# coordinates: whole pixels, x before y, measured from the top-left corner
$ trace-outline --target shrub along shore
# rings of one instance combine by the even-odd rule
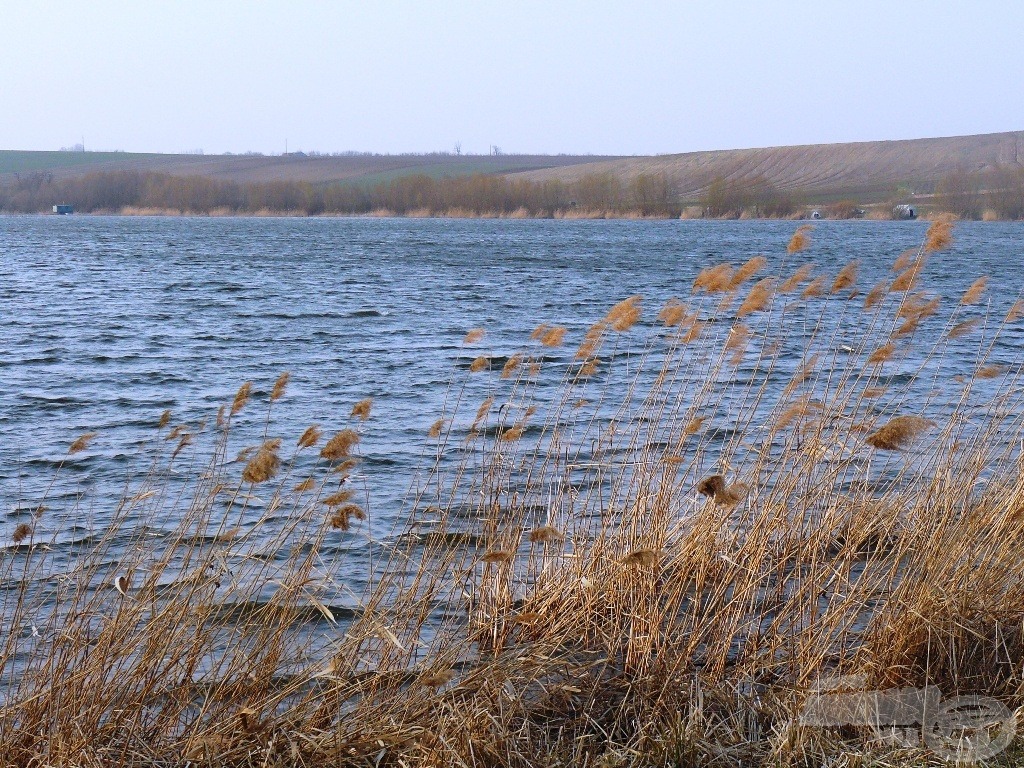
[[[931,194],[916,202],[903,191],[886,200],[862,204],[852,198],[817,202],[812,193],[777,189],[762,178],[736,180],[712,179],[700,193],[686,200],[666,174],[640,174],[625,182],[611,173],[588,174],[573,182],[537,182],[498,175],[435,178],[425,175],[410,175],[375,184],[354,183],[314,184],[307,182],[279,181],[243,184],[204,177],[130,171],[100,172],[58,180],[45,173],[32,174],[0,184],[0,211],[22,213],[49,212],[56,203],[72,204],[76,212],[161,215],[363,215],[433,217],[557,218],[806,218],[815,209],[821,218],[899,218],[894,206],[910,203],[931,213],[947,211],[962,219],[1024,219],[1024,170],[990,179],[948,178]],[[982,182],[999,185],[982,192]]]

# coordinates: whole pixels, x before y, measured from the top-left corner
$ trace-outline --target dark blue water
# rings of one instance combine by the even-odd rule
[[[393,525],[415,471],[423,466],[424,434],[440,412],[448,385],[476,354],[461,345],[467,329],[482,327],[488,334],[477,349],[496,356],[515,353],[540,322],[564,324],[574,342],[618,300],[637,293],[644,297],[646,324],[672,295],[685,298],[699,269],[726,260],[736,265],[761,253],[784,274],[807,259],[832,274],[852,258],[860,259],[863,290],[885,275],[897,254],[922,242],[926,222],[820,222],[808,250],[794,259],[784,252],[796,224],[787,222],[601,221],[49,217],[0,217],[0,525],[13,526],[18,514],[41,496],[72,439],[89,430],[99,435],[73,466],[73,494],[83,494],[98,517],[119,498],[126,475],[138,469],[140,441],[152,438],[161,411],[171,408],[176,424],[211,417],[243,381],[252,380],[259,403],[242,414],[243,426],[263,423],[266,395],[278,373],[292,372],[287,396],[274,406],[273,432],[292,440],[314,421],[330,432],[348,423],[353,402],[374,397],[373,417],[363,426],[361,477],[382,530]],[[1020,291],[1024,228],[1018,224],[959,224],[954,247],[932,258],[923,279],[929,289],[955,300],[978,274],[991,276],[990,309],[1003,315]],[[1020,357],[1012,334],[996,355],[1006,363]],[[571,351],[554,351],[554,362],[571,360]],[[855,319],[844,333],[856,336]]]

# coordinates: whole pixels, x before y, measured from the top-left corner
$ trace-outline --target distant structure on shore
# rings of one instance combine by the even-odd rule
[[[66,215],[73,214],[73,206],[69,204],[55,204],[52,209],[53,213],[59,215]]]
[[[914,207],[908,204],[898,204],[893,207],[892,214],[893,218],[896,219],[909,220],[916,219],[917,213]]]

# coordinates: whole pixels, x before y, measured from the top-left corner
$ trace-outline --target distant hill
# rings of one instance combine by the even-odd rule
[[[957,170],[976,174],[1000,168],[1021,168],[1024,163],[1024,131],[940,138],[794,146],[695,152],[682,154],[620,158],[524,172],[516,176],[534,181],[558,180],[571,182],[589,174],[609,173],[626,182],[641,174],[667,174],[683,197],[695,198],[716,177],[740,182],[761,178],[780,189],[813,193],[823,199],[847,196],[866,201],[882,199],[901,185],[919,193],[930,193],[938,181]]]
[[[0,150],[0,181],[9,180],[16,174],[46,173],[57,180],[94,172],[125,171],[148,171],[180,176],[201,176],[242,183],[277,181],[303,181],[322,184],[343,181],[374,183],[415,174],[424,174],[435,178],[466,176],[481,173],[491,175],[531,171],[619,159],[607,156],[536,155],[449,155],[445,154],[308,156],[296,153],[284,156],[154,154],[111,152],[52,152]]]

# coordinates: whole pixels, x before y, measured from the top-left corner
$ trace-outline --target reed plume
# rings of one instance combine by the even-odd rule
[[[692,293],[698,293],[702,291],[709,293],[722,293],[728,291],[732,285],[733,269],[727,262],[702,269],[695,278],[692,288]]]
[[[803,251],[809,246],[810,242],[809,232],[814,228],[810,225],[801,225],[794,233],[787,246],[787,253],[791,255]]]
[[[845,265],[837,275],[832,284],[830,292],[835,294],[841,291],[853,288],[855,286],[859,263],[855,260]]]
[[[924,432],[935,425],[934,421],[920,416],[912,415],[896,416],[864,440],[875,449],[894,451],[907,448]]]
[[[760,280],[753,286],[747,296],[741,304],[736,313],[736,317],[742,317],[749,314],[767,309],[774,294],[776,279],[771,277],[767,277]]]
[[[575,355],[576,360],[593,357],[599,347],[606,325],[603,321],[591,325],[586,333]]]
[[[864,304],[864,309],[869,309],[873,308],[879,304],[890,290],[889,283],[885,280],[881,280],[869,291],[865,297]]]
[[[351,489],[343,489],[321,499],[321,503],[329,507],[338,507],[350,501],[355,494],[355,491]]]
[[[948,339],[957,339],[970,334],[982,321],[976,318],[960,322],[950,329],[947,335]]]
[[[242,480],[253,485],[268,481],[276,475],[280,467],[281,462],[277,453],[280,447],[281,441],[275,438],[264,442],[248,462],[242,472]]]
[[[960,304],[965,305],[975,304],[979,302],[986,289],[989,277],[983,276],[975,280],[962,296]]]
[[[14,529],[12,536],[12,542],[17,545],[22,543],[32,535],[33,530],[31,526],[24,522],[20,522]]]
[[[559,326],[554,326],[547,329],[547,330],[540,339],[540,343],[544,346],[551,347],[557,347],[561,345],[567,332],[567,328]]]
[[[809,298],[821,296],[825,291],[826,281],[826,277],[823,275],[814,279],[806,286],[801,295],[802,298]]]
[[[608,327],[618,332],[624,332],[634,325],[642,317],[641,296],[634,295],[618,303],[609,311],[604,320]]]
[[[709,498],[720,506],[730,507],[739,504],[746,496],[746,488],[742,483],[728,484],[722,474],[714,474],[704,478],[697,484],[696,489],[699,494]]]
[[[483,339],[485,335],[484,329],[480,328],[474,328],[467,332],[462,342],[467,345],[476,343]]]
[[[794,273],[781,284],[779,290],[783,293],[793,293],[803,283],[809,279],[814,269],[814,263],[807,263],[798,268]]]
[[[921,263],[920,251],[918,247],[914,247],[905,250],[898,256],[891,267],[891,271],[898,273],[905,271],[913,265],[915,270],[919,268]]]
[[[290,378],[290,372],[283,372],[276,380],[272,388],[270,396],[271,402],[277,401],[285,394]]]
[[[515,353],[506,362],[502,369],[501,374],[501,379],[509,379],[521,365],[523,357],[521,353]]]
[[[1004,322],[1008,323],[1012,323],[1024,318],[1024,299],[1018,299],[1008,312]]]
[[[667,327],[672,327],[679,326],[687,316],[687,306],[676,299],[672,298],[666,303],[657,316],[657,320],[661,322]]]
[[[352,448],[358,443],[360,439],[359,434],[351,429],[347,428],[341,430],[328,441],[321,450],[320,456],[329,461],[337,461],[342,460],[348,457]]]
[[[531,530],[529,534],[529,541],[532,543],[545,543],[562,541],[565,537],[559,529],[551,525],[544,525]]]
[[[438,418],[430,427],[427,434],[429,438],[439,438],[445,423],[444,418]]]
[[[170,409],[167,409],[163,411],[159,420],[159,428],[162,429],[168,425],[172,417],[172,413]]]
[[[1006,370],[1005,366],[997,364],[992,364],[979,367],[975,373],[975,378],[980,379],[992,379],[997,378],[1004,374]]]
[[[891,342],[878,348],[871,353],[866,361],[870,364],[880,364],[886,362],[891,359],[896,350],[896,345]]]
[[[489,358],[483,356],[479,356],[472,361],[469,367],[470,372],[475,373],[485,370],[489,367]]]
[[[927,231],[925,236],[924,249],[925,253],[933,252],[947,248],[952,242],[953,217],[948,215],[942,215],[932,222]]]
[[[637,549],[624,556],[621,561],[624,566],[635,568],[652,568],[657,565],[659,558],[659,552],[652,549]]]
[[[359,401],[353,406],[350,416],[359,420],[366,421],[370,416],[373,402],[372,398],[366,398]]]
[[[309,426],[302,434],[297,442],[297,446],[300,448],[307,448],[315,446],[319,441],[322,434],[317,424]]]
[[[336,530],[347,531],[351,528],[351,519],[364,520],[366,516],[365,512],[359,505],[352,503],[345,503],[340,506],[331,508],[328,523],[330,527]]]
[[[744,282],[749,279],[762,270],[767,264],[767,259],[761,254],[750,259],[738,268],[736,270],[732,276],[730,287],[734,289]]]
[[[918,271],[914,267],[899,273],[890,286],[889,292],[904,292],[913,290],[917,284]]]
[[[231,415],[235,415],[243,409],[249,401],[251,392],[252,384],[247,381],[240,386],[233,400],[230,411]]]
[[[93,439],[97,436],[97,432],[89,432],[80,436],[71,443],[68,450],[69,456],[86,450]]]

